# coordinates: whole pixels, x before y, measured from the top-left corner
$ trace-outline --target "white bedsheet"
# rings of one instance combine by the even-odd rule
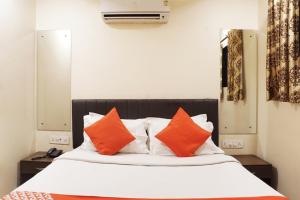
[[[45,169],[23,185],[16,189],[16,191],[23,191],[42,192],[56,194],[87,196],[110,197],[137,198],[215,198],[238,197],[277,196],[281,195],[242,167],[241,164],[232,157],[221,154],[197,156],[188,158],[180,158],[169,156],[157,156],[141,154],[121,154],[113,156],[106,156],[100,155],[96,152],[83,151],[78,148],[61,156]]]

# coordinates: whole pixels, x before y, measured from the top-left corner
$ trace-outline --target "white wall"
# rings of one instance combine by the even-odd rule
[[[33,113],[34,105],[33,101],[34,73],[34,39],[35,17],[35,0],[11,0],[9,1],[0,1],[0,139],[0,197],[6,193],[10,192],[17,184],[18,163],[20,159],[29,154],[33,149],[34,138]]]
[[[267,1],[263,0],[259,0],[259,29],[260,33],[259,36],[259,67],[258,77],[259,81],[259,94],[258,109],[259,113],[258,118],[258,154],[270,162],[277,168],[278,174],[278,187],[279,191],[288,196],[290,200],[299,200],[300,198],[299,186],[300,180],[300,152],[299,148],[300,134],[299,124],[300,116],[300,106],[288,103],[268,102],[266,100],[266,64],[267,15]]]
[[[219,35],[221,29],[230,28],[257,29],[257,0],[191,0],[187,1],[179,0],[170,0],[171,16],[169,23],[165,25],[107,25],[102,22],[100,11],[100,0],[77,0],[75,4],[73,0],[37,0],[37,29],[72,29],[72,98],[198,98],[219,98],[220,62]],[[51,146],[47,144],[49,132],[37,132],[37,149],[46,149]]]

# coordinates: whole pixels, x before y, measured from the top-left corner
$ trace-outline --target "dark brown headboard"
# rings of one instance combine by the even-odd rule
[[[212,138],[214,142],[218,145],[219,138],[218,119],[218,100],[214,99],[129,99],[117,99],[112,100],[106,99],[100,99],[102,100],[94,99],[86,100],[80,99],[82,100],[72,100],[72,119],[73,141],[73,147],[75,148],[81,145],[83,141],[83,116],[88,114],[90,112],[95,112],[101,114],[106,114],[109,110],[116,106],[121,118],[126,119],[135,119],[140,118],[151,117],[172,118],[172,117],[180,106],[186,110],[189,114],[189,115],[193,116],[206,113],[209,121],[213,122],[214,126],[214,130],[212,134]]]

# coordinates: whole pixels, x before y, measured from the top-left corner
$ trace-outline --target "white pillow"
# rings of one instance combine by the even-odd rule
[[[156,118],[148,118],[147,122],[148,126],[147,130],[148,130],[149,137],[150,141],[150,154],[155,155],[175,155],[169,148],[158,139],[155,136],[164,129],[168,125],[171,120],[170,119]],[[222,154],[225,152],[222,150],[214,144],[211,137],[209,137],[206,141],[195,153],[195,155],[203,155],[218,154]],[[199,115],[192,117],[193,121],[198,125],[205,130],[212,132],[214,127],[213,126],[212,122],[207,122],[207,115],[205,114],[203,115]]]
[[[147,135],[145,126],[146,124],[146,119],[126,120],[122,119],[122,121],[126,127],[129,131],[136,139],[130,143],[120,150],[120,152],[125,153],[129,153],[148,154],[149,150],[147,146],[148,135]],[[85,115],[83,119],[84,119],[84,127],[88,127],[105,116],[95,113],[90,113],[89,115]],[[97,151],[93,143],[88,135],[84,132],[84,141],[81,145],[80,148],[84,150],[93,151]]]

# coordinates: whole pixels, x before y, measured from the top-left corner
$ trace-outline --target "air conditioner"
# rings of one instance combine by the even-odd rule
[[[101,11],[103,19],[106,23],[167,23],[169,18],[170,11],[167,0],[101,0]]]

